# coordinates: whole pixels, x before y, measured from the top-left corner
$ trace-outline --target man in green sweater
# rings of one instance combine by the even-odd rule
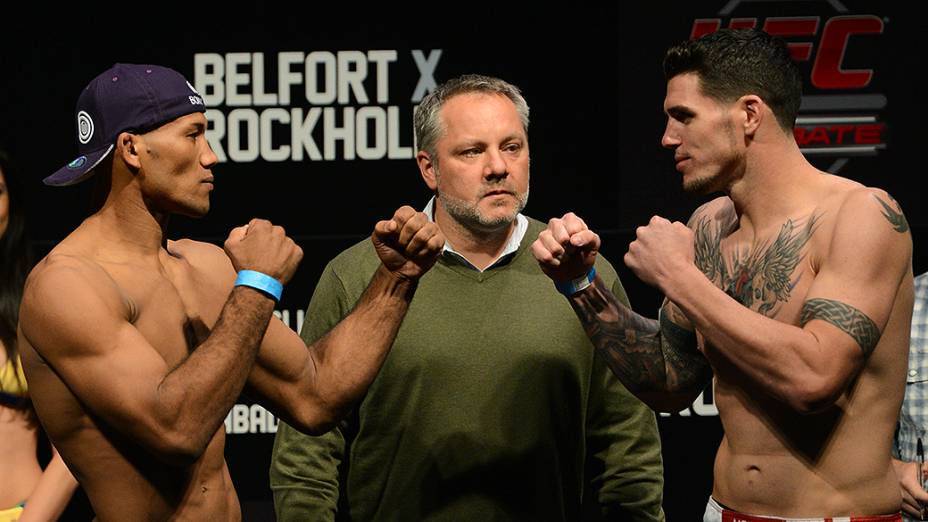
[[[279,521],[329,520],[443,520],[466,521],[517,520],[663,520],[660,442],[653,412],[631,395],[599,359],[565,299],[539,268],[528,247],[545,225],[522,215],[529,191],[528,106],[516,87],[496,78],[468,75],[444,83],[423,100],[416,112],[417,161],[423,178],[435,195],[424,210],[448,238],[445,248],[436,265],[423,278],[383,368],[355,413],[333,431],[321,437],[307,437],[281,422],[276,438],[270,474]],[[378,264],[375,252],[366,240],[346,250],[328,264],[314,292],[301,335],[307,343],[319,338],[350,312]],[[628,300],[612,266],[600,256],[595,265],[599,275],[624,302]]]

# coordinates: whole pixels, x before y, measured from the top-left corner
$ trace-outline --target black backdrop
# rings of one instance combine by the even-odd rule
[[[925,22],[917,8],[889,2],[835,1],[710,1],[698,2],[641,2],[588,6],[491,5],[340,7],[262,5],[233,10],[210,6],[167,7],[162,5],[112,10],[116,23],[100,23],[103,14],[61,10],[55,23],[37,16],[7,20],[0,56],[1,147],[11,152],[28,176],[28,220],[37,253],[44,254],[87,214],[90,186],[50,189],[39,180],[76,156],[74,105],[80,88],[115,61],[166,64],[189,77],[227,128],[216,144],[228,158],[214,169],[217,178],[210,215],[200,220],[174,219],[169,235],[221,243],[229,229],[257,215],[284,225],[307,253],[300,270],[287,289],[280,309],[294,328],[325,263],[339,251],[368,234],[373,224],[403,203],[421,207],[430,197],[412,160],[411,116],[418,84],[471,72],[500,76],[520,86],[531,107],[532,192],[526,213],[543,220],[574,210],[604,237],[604,254],[615,263],[636,309],[653,316],[661,297],[626,270],[620,260],[637,227],[654,214],[683,221],[703,199],[682,193],[669,153],[661,149],[663,81],[659,64],[665,47],[692,34],[696,20],[766,24],[783,29],[783,18],[817,21],[787,24],[792,44],[812,43],[808,59],[801,62],[807,80],[803,130],[810,158],[819,167],[889,191],[905,209],[915,239],[914,272],[928,270],[925,238],[928,217],[921,201],[921,94],[915,78],[925,66]],[[665,463],[665,508],[669,520],[698,520],[710,490],[712,460],[722,432],[709,397],[680,415],[660,417]],[[272,519],[266,470],[276,421],[244,398],[227,420],[227,459],[248,520]],[[280,98],[279,64],[292,57],[290,101]],[[219,87],[209,80],[219,62],[232,79]],[[79,497],[67,515],[79,520],[88,510]],[[812,74],[819,54],[823,54],[820,72],[832,72],[830,84]],[[816,100],[831,100],[830,108],[808,110]],[[844,41],[837,32],[843,26],[855,31]],[[859,70],[871,71],[869,82],[860,81]],[[828,68],[827,56],[838,56],[837,67]]]

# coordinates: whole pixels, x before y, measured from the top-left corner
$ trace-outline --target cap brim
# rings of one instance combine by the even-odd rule
[[[93,169],[113,150],[114,145],[110,144],[108,147],[94,151],[84,155],[80,156],[51,175],[43,179],[43,183],[52,186],[66,186],[75,184],[85,180],[93,174]]]

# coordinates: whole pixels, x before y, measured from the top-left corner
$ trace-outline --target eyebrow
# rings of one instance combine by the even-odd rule
[[[200,132],[204,132],[206,128],[206,124],[199,122],[194,122],[196,123],[192,123],[187,126],[185,132],[196,131]]]
[[[690,117],[695,115],[694,111],[685,106],[681,105],[676,105],[666,109],[665,112],[668,116],[674,117],[676,119],[680,119],[680,117]]]

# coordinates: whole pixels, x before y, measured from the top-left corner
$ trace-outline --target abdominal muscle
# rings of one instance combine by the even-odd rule
[[[720,503],[745,514],[808,517],[877,515],[898,512],[901,499],[898,485],[889,458],[892,433],[883,434],[885,422],[870,417],[866,411],[859,411],[845,396],[829,410],[819,414],[801,415],[768,398],[749,397],[742,390],[719,383],[716,387],[716,402],[726,432],[715,460],[713,495]]]

